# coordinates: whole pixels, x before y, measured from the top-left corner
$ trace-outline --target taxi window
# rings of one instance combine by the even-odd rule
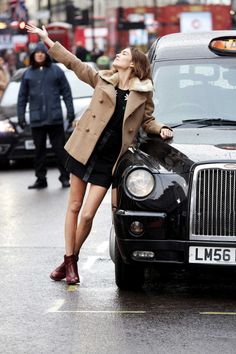
[[[235,109],[233,103],[236,98],[236,63],[232,60],[216,60],[212,62],[205,60],[205,62],[190,62],[180,63],[158,66],[154,72],[153,80],[154,82],[154,99],[155,109],[154,114],[158,120],[164,123],[173,124],[181,122],[188,119],[203,119],[217,117],[236,120]]]

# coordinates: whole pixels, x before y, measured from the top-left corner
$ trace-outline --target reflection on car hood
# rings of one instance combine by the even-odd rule
[[[174,129],[174,138],[168,143],[156,136],[148,137],[142,141],[139,147],[139,154],[145,162],[147,164],[154,168],[163,172],[168,172],[184,173],[188,172],[193,164],[196,163],[208,161],[236,160],[236,129],[221,127],[217,128],[211,126],[210,128],[198,129]]]
[[[0,107],[1,119],[4,119],[16,116],[16,112],[17,110],[16,105],[11,105],[13,106],[8,106],[6,107],[2,106]]]

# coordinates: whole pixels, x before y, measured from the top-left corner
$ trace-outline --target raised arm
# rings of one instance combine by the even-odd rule
[[[26,27],[29,33],[33,33],[38,35],[43,42],[50,48],[48,53],[57,61],[64,64],[68,68],[74,71],[78,78],[88,84],[94,88],[96,86],[98,79],[98,72],[90,66],[88,64],[84,63],[73,54],[65,48],[58,42],[54,42],[48,37],[48,33],[43,25],[41,29],[33,25],[26,24]]]
[[[37,34],[40,38],[40,39],[45,42],[50,49],[54,44],[54,40],[53,42],[48,36],[48,33],[45,27],[46,26],[42,26],[42,29],[39,28],[31,24],[27,24],[26,27],[27,31],[30,33]]]

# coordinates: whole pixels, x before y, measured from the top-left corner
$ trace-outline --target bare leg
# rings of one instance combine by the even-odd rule
[[[76,234],[75,249],[74,247],[75,254],[78,254],[82,245],[86,239],[90,232],[92,225],[93,219],[95,215],[98,208],[107,192],[108,189],[105,188],[100,186],[94,185],[91,184],[90,189],[85,202],[81,213],[80,220],[79,224],[77,228]]]
[[[71,174],[70,183],[71,183],[70,190],[68,205],[65,222],[65,249],[67,257],[74,254],[75,248],[76,232],[79,212],[81,208],[83,202],[85,191],[86,191],[87,183],[83,181],[75,175]]]

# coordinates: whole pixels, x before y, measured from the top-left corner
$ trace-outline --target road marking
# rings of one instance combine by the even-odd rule
[[[79,286],[78,284],[74,284],[72,285],[73,284],[67,286],[67,291],[72,292],[74,292],[78,290]]]
[[[109,242],[107,241],[105,241],[101,243],[97,248],[96,252],[99,253],[104,253],[108,248]]]
[[[113,310],[115,311],[111,310],[59,310],[54,312],[61,313],[96,313],[113,314],[144,314],[147,312],[145,311],[135,311]]]
[[[201,315],[229,315],[233,316],[231,315],[236,315],[236,312],[200,312]]]
[[[87,259],[86,263],[82,266],[83,271],[84,270],[86,270],[90,269],[99,257],[97,256],[89,256]]]
[[[49,310],[46,311],[51,313],[55,312],[58,312],[60,308],[61,308],[65,301],[64,299],[58,299],[55,303],[54,307],[53,305]]]

